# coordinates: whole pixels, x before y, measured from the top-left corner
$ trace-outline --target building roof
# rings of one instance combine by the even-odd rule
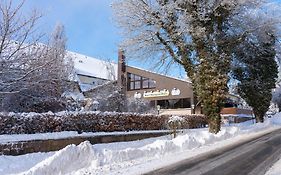
[[[98,59],[80,54],[73,52],[68,51],[66,55],[72,58],[74,62],[74,66],[76,74],[77,74],[94,77],[107,80],[116,80],[117,78],[117,64],[111,62]]]
[[[115,63],[98,59],[77,53],[68,51],[66,56],[70,56],[73,59],[74,63],[74,67],[77,75],[78,74],[93,77],[94,77],[106,80],[117,80],[118,74],[118,65]],[[147,70],[142,68],[132,66],[128,66],[130,67],[151,73],[160,75],[166,77],[190,83],[192,83],[190,80],[186,79],[177,78],[172,76],[170,76]]]

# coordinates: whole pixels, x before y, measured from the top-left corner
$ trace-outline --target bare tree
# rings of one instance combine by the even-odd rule
[[[44,57],[39,59],[43,61],[42,65],[43,64],[47,63],[49,65],[43,69],[42,70],[42,71],[44,75],[40,75],[40,78],[48,80],[49,82],[48,84],[58,93],[57,97],[59,97],[67,88],[67,81],[72,80],[72,77],[74,73],[74,65],[73,61],[71,57],[66,57],[66,43],[67,39],[66,39],[64,27],[62,24],[58,24],[55,28],[51,36],[50,42],[48,46],[46,46],[45,53]]]
[[[42,36],[33,37],[36,32],[36,25],[37,21],[42,17],[34,10],[30,16],[26,17],[21,14],[21,9],[24,3],[24,1],[14,7],[14,4],[12,4],[12,0],[8,1],[1,1],[0,6],[0,78],[0,93],[14,93],[20,91],[16,88],[12,88],[10,87],[17,83],[23,88],[24,88],[23,84],[19,83],[29,78],[33,71],[29,64],[32,60],[33,55],[37,53],[37,48],[33,48]]]
[[[37,27],[36,25],[41,16],[41,15],[34,11],[31,16],[26,17],[20,12],[24,4],[24,1],[16,5],[12,4],[12,0],[0,2],[0,71],[0,96],[1,110],[18,111],[45,111],[52,110],[52,107],[57,106],[57,109],[62,108],[64,106],[59,102],[61,95],[65,89],[74,65],[71,60],[65,58],[65,49],[66,39],[63,25],[58,25],[55,29],[47,44],[41,44],[40,42],[44,35],[38,35]]]
[[[104,59],[102,63],[105,67],[107,72],[107,76],[109,77],[106,77],[110,80],[115,80],[113,81],[117,80],[116,70],[114,66],[114,63],[109,59]]]

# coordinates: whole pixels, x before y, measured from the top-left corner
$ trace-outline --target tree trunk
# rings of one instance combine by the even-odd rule
[[[212,133],[217,134],[220,130],[221,121],[221,117],[220,114],[214,114],[210,117],[209,118],[209,123],[208,121],[209,128],[209,132]]]
[[[255,114],[256,123],[263,123],[264,122],[264,118],[263,115],[257,114]]]

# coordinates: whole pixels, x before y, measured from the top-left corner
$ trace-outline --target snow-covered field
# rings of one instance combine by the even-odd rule
[[[252,138],[272,131],[281,127],[281,114],[277,114],[272,118],[267,120],[262,124],[254,124],[250,121],[242,124],[228,126],[224,126],[221,131],[217,135],[211,134],[205,129],[200,129],[186,130],[173,140],[172,136],[166,136],[138,141],[103,144],[92,145],[88,142],[84,142],[77,146],[70,145],[59,151],[48,153],[37,153],[20,156],[0,156],[0,174],[14,174],[37,175],[62,174],[80,175],[81,174],[141,174],[167,165],[184,159],[193,157],[199,154],[203,153]]]

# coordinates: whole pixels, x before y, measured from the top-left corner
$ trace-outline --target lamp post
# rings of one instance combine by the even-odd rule
[[[158,114],[159,116],[160,108],[161,108],[160,105],[158,105],[156,106]]]
[[[194,114],[195,114],[195,105],[193,103],[191,106],[191,113]]]

